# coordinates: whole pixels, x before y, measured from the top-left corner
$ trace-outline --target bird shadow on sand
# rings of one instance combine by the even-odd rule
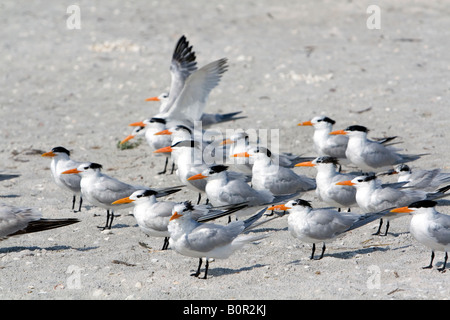
[[[71,250],[71,249],[79,251],[87,251],[96,249],[99,247],[92,247],[74,248],[70,246],[58,245],[56,246],[48,247],[28,246],[19,246],[0,248],[0,254],[4,254],[9,253],[18,252],[26,250],[31,251],[38,251],[42,250],[51,251],[56,251]]]
[[[19,195],[12,194],[8,195],[0,195],[0,198],[17,198],[21,196]]]
[[[321,260],[323,260],[329,257],[345,260],[351,259],[358,255],[365,255],[370,254],[376,252],[382,252],[400,250],[411,246],[407,245],[400,247],[392,248],[388,245],[384,246],[385,247],[373,246],[352,250],[343,251],[335,252],[326,252]],[[287,264],[293,264],[298,265],[306,261],[303,259],[298,259],[290,262]],[[305,256],[309,257],[310,251],[310,247],[306,250],[298,250],[304,252]],[[315,260],[319,260],[317,259],[318,255],[317,250],[316,251]],[[307,261],[313,261],[308,259]],[[320,249],[319,252],[320,255]]]
[[[261,268],[266,266],[267,265],[259,264],[253,264],[255,265],[239,268],[241,269],[234,269],[219,267],[215,267],[210,265],[210,267],[208,270],[208,277],[211,276],[217,277],[235,274],[242,272],[250,271],[256,268]]]

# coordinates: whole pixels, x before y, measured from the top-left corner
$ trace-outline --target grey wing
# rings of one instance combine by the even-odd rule
[[[430,231],[433,237],[441,244],[446,245],[450,244],[450,216],[443,214],[439,214],[435,222],[437,222],[431,226],[430,227]]]
[[[343,215],[335,214],[334,211],[318,209],[313,211],[313,215],[311,219],[309,219],[309,223],[311,234],[314,238],[321,239],[328,239],[337,235],[347,230],[352,224],[356,219],[356,218],[349,215]]]
[[[347,147],[348,141],[348,137],[344,135],[332,135],[327,139],[327,143],[323,151],[328,155],[331,156],[339,158],[345,158],[345,152]]]
[[[110,204],[116,200],[130,196],[133,192],[142,189],[123,182],[111,177],[103,176],[96,184],[96,188],[92,191],[91,195],[96,199],[101,202],[105,204]]]
[[[191,74],[197,70],[195,53],[187,40],[185,36],[182,36],[179,40],[174,50],[172,58],[170,67],[171,77],[171,84],[169,94],[169,99],[166,105],[166,110],[161,111],[163,112],[167,111],[171,107],[178,97],[182,91],[185,84],[186,80]]]
[[[169,117],[174,118],[184,118],[189,119],[192,121],[199,121],[203,113],[206,101],[210,93],[219,83],[223,73],[227,70],[227,59],[224,58],[213,62],[201,68],[191,75],[186,81],[185,86],[168,112]]]
[[[221,190],[220,195],[220,200],[222,203],[233,204],[240,204],[248,201],[249,206],[258,205],[271,202],[274,199],[270,192],[262,190],[258,191],[252,188],[246,183],[240,180],[231,180],[226,187]]]
[[[244,228],[242,221],[235,221],[225,226],[213,224],[203,224],[193,230],[187,237],[187,242],[189,243],[190,249],[201,252],[208,252],[218,247],[226,245],[230,243],[241,233]]]
[[[410,189],[406,189],[390,188],[384,188],[378,189],[373,193],[372,198],[372,202],[375,206],[373,211],[383,210],[392,207],[398,207],[408,205],[413,202],[418,201],[425,198],[426,193],[419,190]]]
[[[4,204],[0,204],[0,238],[5,237],[25,228],[31,221],[39,220],[42,216],[38,210],[31,208],[17,207],[11,206]]]
[[[397,163],[402,158],[392,150],[388,148],[383,145],[373,141],[370,141],[364,149],[365,161],[370,167],[374,168],[378,168],[392,165]]]

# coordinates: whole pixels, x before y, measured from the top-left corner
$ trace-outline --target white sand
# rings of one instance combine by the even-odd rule
[[[229,112],[242,110],[248,118],[217,127],[223,131],[227,128],[280,129],[280,151],[314,156],[311,128],[296,127],[297,123],[322,113],[336,120],[336,130],[352,124],[369,126],[371,136],[398,135],[405,153],[431,153],[413,164],[418,167],[441,168],[449,172],[448,127],[450,123],[448,100],[450,91],[448,41],[450,34],[450,23],[445,2],[415,1],[404,2],[378,1],[381,11],[381,30],[369,30],[366,26],[368,1],[299,1],[295,5],[288,1],[234,1],[220,4],[209,1],[173,1],[170,6],[164,2],[78,1],[81,11],[81,30],[67,30],[67,5],[58,1],[3,1],[0,5],[2,50],[0,67],[1,161],[3,170],[21,174],[20,178],[0,183],[1,202],[39,208],[45,217],[79,217],[82,222],[65,228],[12,238],[2,242],[0,250],[0,299],[446,299],[450,296],[449,273],[420,268],[429,263],[430,251],[415,241],[408,232],[409,216],[393,221],[387,237],[372,236],[379,223],[373,223],[352,232],[328,246],[325,256],[321,261],[309,261],[310,246],[290,236],[285,218],[267,224],[261,232],[271,232],[271,236],[235,254],[229,259],[212,262],[207,281],[188,276],[197,266],[197,260],[182,256],[171,250],[159,252],[163,240],[146,237],[138,228],[130,210],[120,211],[111,232],[100,232],[96,227],[105,223],[105,210],[90,206],[77,213],[70,211],[71,197],[53,183],[49,172],[50,160],[39,155],[60,144],[70,149],[74,159],[102,163],[105,172],[124,181],[158,187],[179,184],[175,175],[156,175],[163,167],[163,160],[154,156],[144,141],[135,149],[119,150],[115,144],[130,132],[129,124],[157,113],[157,104],[143,101],[168,89],[170,78],[168,69],[171,53],[178,38],[184,33],[196,51],[199,66],[223,57],[229,58],[229,69],[210,97],[205,112]],[[176,200],[196,200],[196,193],[186,190],[172,196]],[[304,196],[316,207],[324,206],[311,193]],[[296,168],[297,172],[315,176],[315,170]],[[436,253],[435,266],[441,266],[444,253]],[[444,202],[439,211],[450,214],[449,202]],[[154,251],[144,248],[139,242],[147,243]]]

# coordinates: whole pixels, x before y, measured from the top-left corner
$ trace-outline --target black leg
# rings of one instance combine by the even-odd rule
[[[198,198],[197,205],[200,204],[201,198],[201,193],[199,193]]]
[[[381,228],[383,223],[383,219],[380,219],[379,227],[378,228],[377,232],[372,235],[380,235]]]
[[[326,246],[324,242],[323,244],[322,251],[320,256],[318,260],[322,259],[324,255],[325,249],[326,251]]]
[[[203,279],[207,279],[207,276],[209,264],[208,258],[206,258],[205,269],[205,270],[204,274]]]
[[[351,212],[351,208],[348,208],[347,212]]]
[[[434,251],[432,251],[430,264],[427,266],[423,267],[423,269],[428,269],[432,268],[432,264],[434,259],[435,254]]]
[[[173,161],[171,171],[170,175],[171,174],[173,174],[175,169],[175,164]]]
[[[391,222],[387,221],[386,226],[386,228],[384,236],[387,236],[390,225],[390,223]]]
[[[442,267],[443,268],[439,268],[438,271],[443,272],[445,271],[446,265],[448,258],[448,254],[449,253],[445,252],[444,263]]]
[[[72,210],[74,210],[76,200],[76,196],[74,194],[72,204]]]
[[[165,174],[166,172],[167,167],[168,163],[168,157],[166,157],[165,164],[163,171],[162,171],[157,174]]]
[[[198,277],[200,273],[200,269],[202,264],[202,258],[199,258],[199,263],[198,268],[196,273],[191,274],[191,276],[193,276]]]
[[[80,197],[79,208],[78,212],[81,212],[81,209],[83,200],[81,194]]]
[[[113,220],[114,218],[114,211],[111,210],[110,219],[110,220],[109,224],[107,228],[110,229],[111,229]]]
[[[312,248],[312,252],[310,258],[312,260],[313,260],[315,251],[315,243],[313,243]]]
[[[169,244],[169,237],[165,237],[164,239],[164,243],[162,249],[162,250],[166,250],[168,248]]]

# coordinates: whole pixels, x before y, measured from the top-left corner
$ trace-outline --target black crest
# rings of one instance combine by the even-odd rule
[[[339,163],[337,158],[336,157],[326,156],[320,156],[322,157],[318,157],[316,160],[317,163],[331,163],[335,165],[338,165]]]
[[[312,208],[310,201],[305,200],[301,199],[298,199],[294,200],[293,206],[294,205],[298,205],[307,207]]]
[[[152,123],[156,123],[154,122],[159,123],[166,124],[166,120],[161,118],[154,117],[150,119],[151,124]]]
[[[157,193],[157,191],[150,189],[146,190],[145,191],[142,195],[142,197],[148,197],[154,195],[158,194]]]
[[[213,173],[218,173],[224,171],[228,169],[228,166],[222,165],[214,165],[209,168],[212,170],[209,170]]]
[[[97,163],[91,163],[89,166],[89,168],[94,169],[102,169],[102,165]]]
[[[328,117],[322,117],[324,118],[317,120],[320,122],[322,121],[327,122],[333,125],[335,124],[335,121],[332,119]]]
[[[347,131],[358,131],[367,133],[369,131],[366,127],[359,125],[353,125],[348,127],[344,130]]]
[[[428,200],[423,200],[412,203],[407,207],[411,208],[428,208],[436,206],[437,202],[436,201]]]
[[[185,201],[184,204],[186,208],[182,211],[190,211],[194,210],[194,207],[191,201]]]
[[[52,150],[52,152],[57,153],[66,153],[69,157],[70,155],[70,151],[65,148],[61,146],[57,146],[59,147],[54,147]]]
[[[255,151],[257,153],[264,153],[270,158],[272,153],[271,152],[270,150],[264,147],[257,147]]]

